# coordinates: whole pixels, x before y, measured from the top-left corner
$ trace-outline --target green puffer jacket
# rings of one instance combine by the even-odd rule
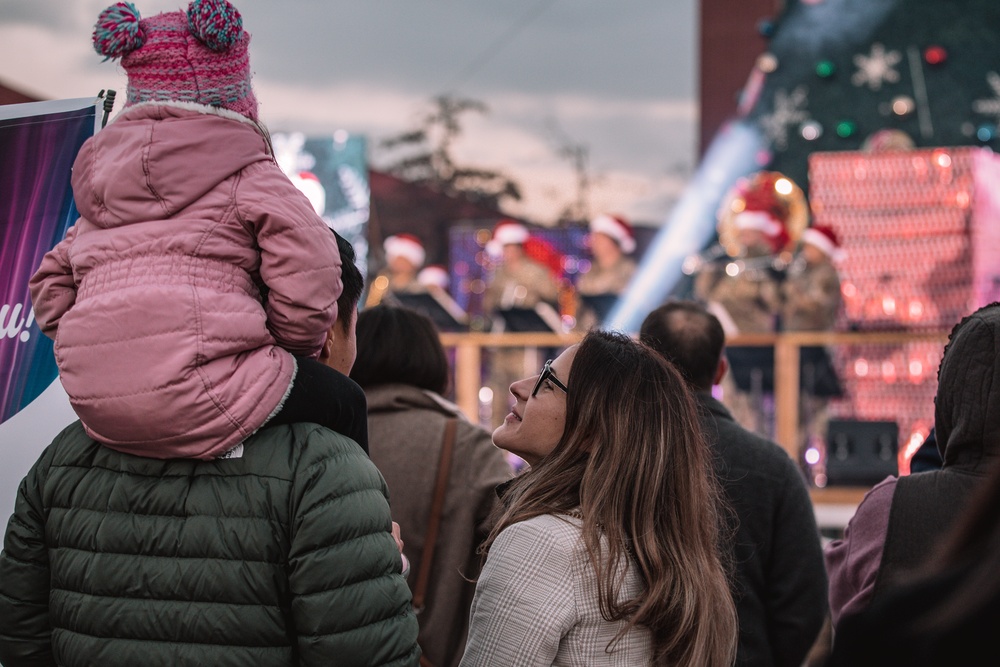
[[[387,489],[380,473],[354,442],[311,423],[263,429],[246,442],[241,457],[212,461],[144,459],[116,452],[93,442],[78,422],[65,429],[45,451],[20,486],[0,557],[0,661],[6,667],[26,665],[106,666],[251,665],[413,666],[419,662],[418,628],[391,528]]]

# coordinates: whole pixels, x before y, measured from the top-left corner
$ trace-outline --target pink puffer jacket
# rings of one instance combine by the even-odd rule
[[[83,145],[73,167],[72,184],[80,217],[61,243],[46,255],[30,284],[35,316],[43,332],[54,337],[59,375],[73,406],[91,436],[121,451],[157,458],[214,458],[244,440],[279,409],[296,372],[295,355],[316,357],[337,314],[336,301],[341,292],[341,262],[334,235],[273,160],[268,140],[258,127],[234,113],[210,113],[207,107],[153,105],[131,107]],[[268,286],[262,303],[261,284]]]

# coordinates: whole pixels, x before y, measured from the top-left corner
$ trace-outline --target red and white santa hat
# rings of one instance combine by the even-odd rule
[[[303,171],[288,177],[292,182],[308,199],[312,205],[316,213],[321,216],[324,214],[326,205],[326,195],[325,188],[314,173],[307,171]]]
[[[447,270],[442,265],[430,265],[421,270],[416,277],[419,284],[426,286],[438,287],[447,290],[450,284],[450,277]]]
[[[523,224],[511,219],[502,219],[495,225],[491,240],[487,244],[486,249],[489,254],[493,256],[500,256],[503,246],[510,245],[520,245],[529,240],[530,234],[527,228]]]
[[[426,253],[422,243],[416,236],[406,233],[393,235],[386,238],[383,245],[387,261],[395,257],[402,257],[409,260],[416,267],[422,266],[426,258]]]
[[[841,247],[836,233],[832,227],[825,225],[819,224],[805,229],[802,233],[801,238],[803,244],[807,243],[816,247],[823,252],[834,261],[843,261],[845,254]]]
[[[591,233],[602,233],[613,239],[618,245],[624,253],[632,253],[636,247],[634,232],[631,225],[626,220],[619,216],[607,214],[603,214],[596,217],[589,222],[589,228]]]

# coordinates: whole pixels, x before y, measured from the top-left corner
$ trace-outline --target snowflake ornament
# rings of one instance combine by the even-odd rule
[[[980,99],[973,102],[972,108],[975,113],[996,117],[997,123],[1000,124],[1000,74],[991,71],[987,73],[986,77],[989,85],[993,90],[995,97],[991,99]]]
[[[870,55],[858,54],[853,57],[853,62],[859,69],[853,75],[851,80],[854,85],[859,87],[867,84],[872,91],[879,91],[884,83],[897,83],[900,79],[900,74],[895,68],[902,60],[902,54],[896,50],[887,51],[881,43],[873,43]]]
[[[788,146],[788,126],[796,126],[811,119],[806,109],[808,92],[806,86],[798,86],[790,94],[783,90],[777,90],[773,107],[771,114],[759,116],[758,123],[760,127],[776,149],[783,150]]]

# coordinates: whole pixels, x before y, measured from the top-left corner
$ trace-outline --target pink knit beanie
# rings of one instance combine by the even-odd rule
[[[120,57],[128,76],[126,107],[140,102],[167,101],[196,103],[231,110],[253,120],[258,118],[257,102],[251,84],[248,50],[250,35],[243,29],[241,14],[226,0],[193,0],[186,11],[169,12],[142,19],[132,2],[118,2],[101,13],[95,26],[93,40],[95,50],[108,59]]]

